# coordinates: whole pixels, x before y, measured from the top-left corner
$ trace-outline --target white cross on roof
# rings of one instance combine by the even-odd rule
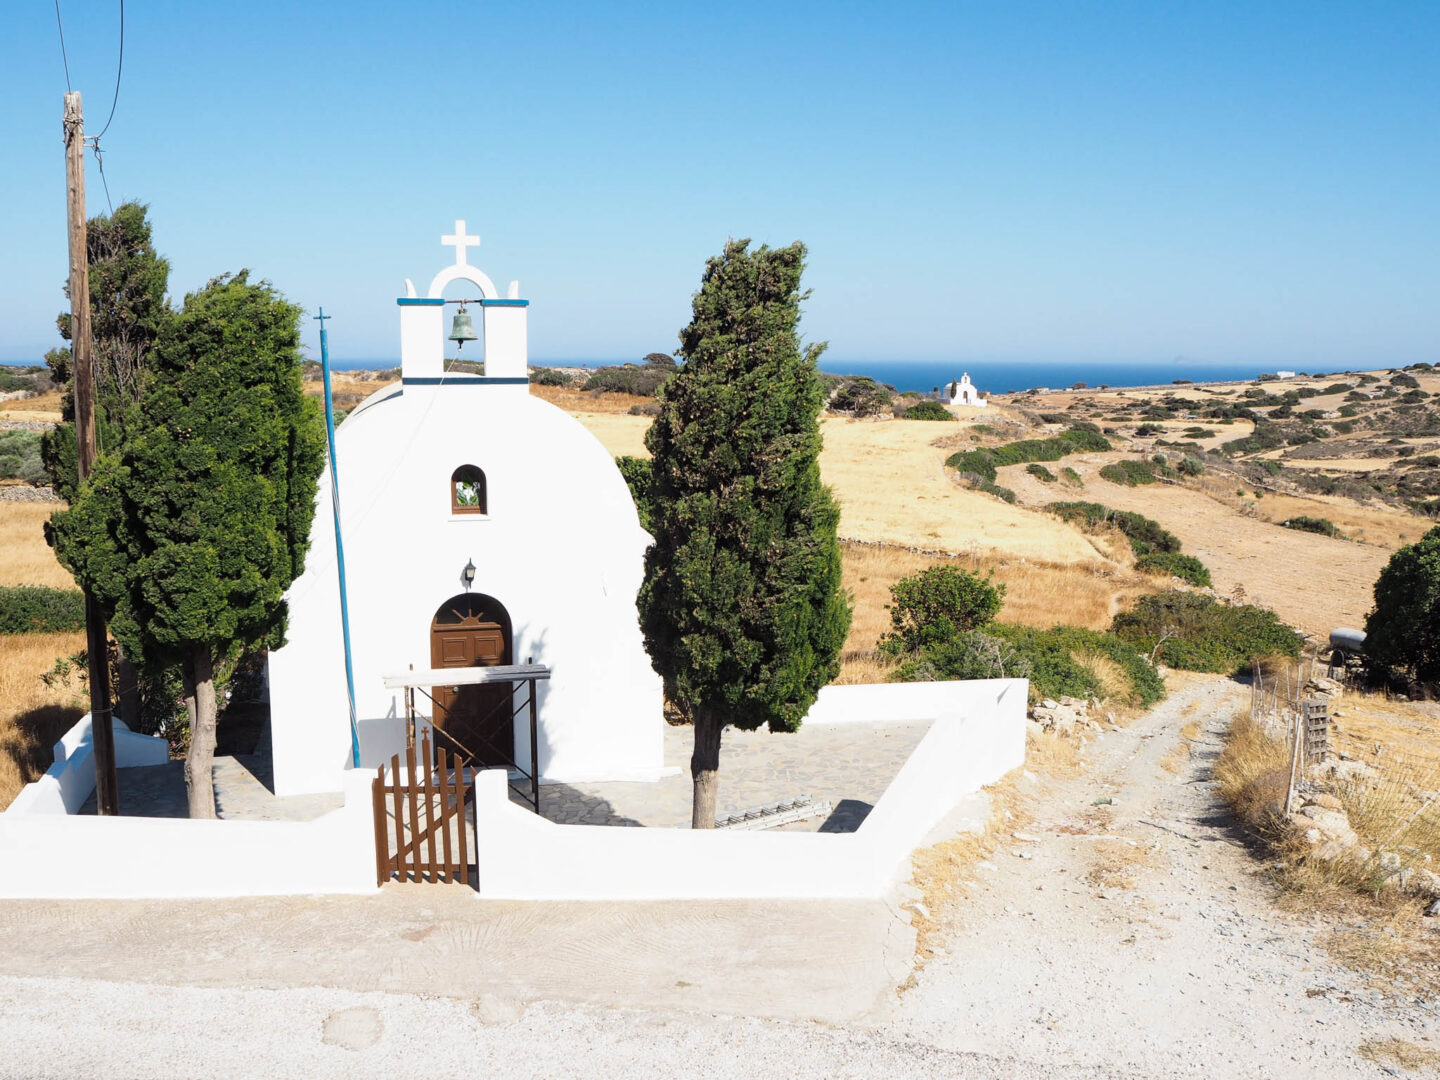
[[[481,241],[479,236],[466,234],[466,222],[462,219],[457,219],[455,223],[455,234],[442,236],[441,240],[442,244],[456,247],[456,265],[467,266],[466,249],[470,246],[479,246]]]

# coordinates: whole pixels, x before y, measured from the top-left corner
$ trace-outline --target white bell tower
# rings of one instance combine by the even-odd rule
[[[502,298],[490,278],[481,270],[468,264],[467,249],[480,246],[480,236],[467,234],[465,220],[458,219],[453,234],[441,236],[441,243],[455,248],[455,262],[441,270],[431,282],[427,294],[420,298],[411,280],[406,278],[406,295],[396,300],[401,310],[401,362],[403,382],[408,385],[433,385],[481,382],[493,385],[528,385],[528,361],[527,300],[520,299],[518,281],[511,281],[506,296]],[[479,307],[486,375],[446,374],[444,367],[448,328],[444,288],[460,279],[477,287],[480,297],[469,302]]]

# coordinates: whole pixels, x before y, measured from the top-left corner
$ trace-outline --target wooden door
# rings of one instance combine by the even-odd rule
[[[512,683],[455,686],[436,685],[431,691],[435,701],[435,726],[444,734],[437,734],[436,747],[446,745],[469,766],[507,766],[515,764],[512,707]],[[491,598],[469,593],[446,602],[437,613],[431,627],[431,666],[436,669],[507,665],[512,662],[509,618],[502,607]]]

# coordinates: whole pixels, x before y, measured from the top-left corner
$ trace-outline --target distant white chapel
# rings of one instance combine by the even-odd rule
[[[954,404],[981,408],[988,407],[988,399],[981,396],[978,390],[973,386],[968,373],[963,373],[961,378],[958,382],[953,380],[940,389],[940,401],[944,404]]]
[[[410,670],[534,663],[550,668],[551,677],[537,685],[539,775],[551,781],[650,780],[662,773],[662,687],[643,647],[635,609],[647,544],[631,495],[609,452],[576,419],[528,392],[527,306],[515,281],[503,297],[486,274],[468,263],[467,249],[480,243],[458,220],[454,234],[441,238],[456,254],[421,297],[409,279],[399,305],[402,379],[358,405],[335,433],[361,764],[372,768],[406,743],[404,690],[386,687],[385,677]],[[339,790],[352,758],[329,473],[324,474],[305,570],[290,590],[288,644],[269,655],[269,684],[276,795]],[[511,761],[531,773],[528,715],[510,716],[519,685],[434,686],[416,702],[477,767]],[[450,314],[478,309],[477,339],[462,355],[484,361],[483,376],[446,371],[447,305]]]

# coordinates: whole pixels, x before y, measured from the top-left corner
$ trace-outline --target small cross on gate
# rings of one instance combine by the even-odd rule
[[[455,223],[455,234],[442,236],[442,244],[456,247],[456,265],[468,265],[466,251],[469,246],[479,246],[481,241],[479,236],[466,234],[466,222],[462,219],[457,219]]]

